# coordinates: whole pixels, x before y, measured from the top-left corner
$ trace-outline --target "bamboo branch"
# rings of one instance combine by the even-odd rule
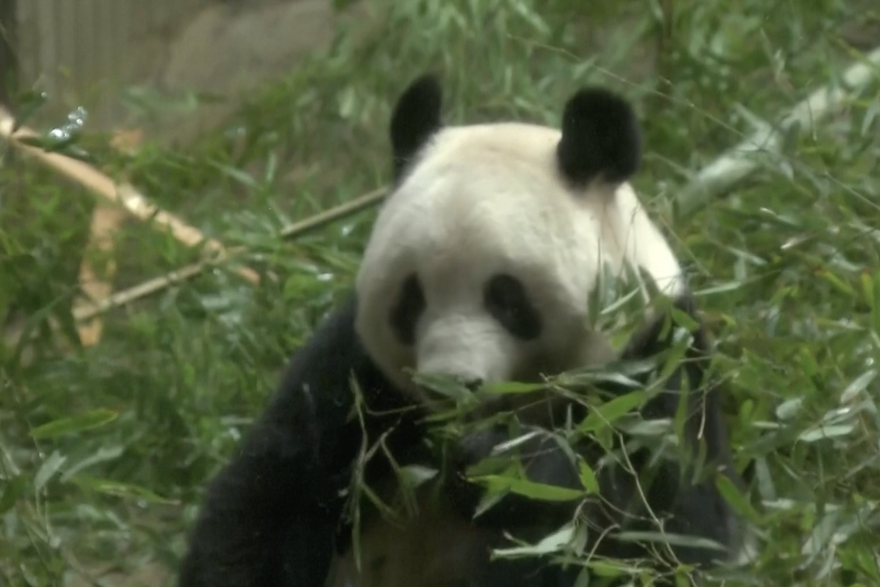
[[[204,261],[185,266],[158,277],[148,280],[137,285],[109,296],[86,307],[78,308],[74,311],[74,318],[77,322],[89,320],[107,312],[112,309],[123,306],[173,285],[184,281],[200,273],[211,263]]]
[[[213,261],[204,261],[191,264],[154,278],[112,295],[91,306],[74,313],[74,320],[79,321],[88,320],[115,308],[120,307],[196,276],[209,266],[217,263]],[[356,213],[380,202],[387,192],[385,187],[369,192],[350,201],[283,228],[280,232],[281,239],[293,239],[307,232],[324,226],[334,221]],[[243,247],[229,249],[227,259],[231,259],[246,251]]]
[[[710,198],[751,173],[757,165],[755,153],[776,154],[781,147],[783,138],[790,129],[796,126],[803,132],[810,132],[827,117],[843,108],[848,100],[864,90],[872,81],[880,79],[880,48],[876,48],[861,60],[848,68],[841,76],[841,84],[829,84],[816,91],[785,114],[775,128],[767,125],[739,144],[726,152],[700,171],[685,187],[676,198],[680,216],[687,216],[708,203]]]
[[[212,258],[191,264],[146,281],[85,306],[74,308],[73,315],[76,322],[87,321],[103,314],[112,309],[123,306],[196,276],[208,267],[233,258],[246,251],[243,247],[227,249],[218,241],[205,238],[201,232],[168,213],[148,203],[145,198],[127,183],[117,185],[108,177],[90,165],[56,153],[50,153],[23,143],[20,139],[37,136],[35,132],[25,128],[15,130],[13,118],[0,105],[0,136],[22,150],[36,157],[46,164],[110,201],[121,205],[130,213],[143,220],[152,220],[169,229],[177,239],[189,245],[194,245],[204,241],[208,248],[218,253]],[[283,228],[279,234],[281,239],[293,239],[305,233],[375,205],[383,199],[388,190],[384,187],[369,192],[350,201]],[[240,267],[235,271],[253,283],[259,283],[260,277],[253,269]]]
[[[0,104],[0,136],[16,147],[110,202],[120,205],[135,217],[143,221],[152,222],[169,231],[175,239],[191,247],[204,243],[205,248],[213,253],[220,259],[224,259],[227,253],[225,248],[219,241],[207,237],[200,231],[169,212],[163,210],[152,204],[128,182],[116,183],[109,177],[92,166],[83,162],[58,153],[53,153],[27,144],[21,139],[34,138],[40,136],[34,131],[26,127],[15,128],[15,120],[4,107]],[[259,275],[252,269],[245,267],[238,267],[235,271],[244,279],[255,284],[259,283]]]
[[[74,300],[73,309],[74,315],[94,306],[95,302],[108,298],[113,292],[113,278],[116,272],[117,266],[113,235],[118,229],[124,218],[124,211],[119,207],[99,202],[93,211],[89,237],[80,266],[79,277],[81,295]],[[88,347],[98,343],[103,333],[103,323],[99,318],[77,326],[82,345]],[[90,257],[96,253],[104,257],[101,269],[97,270],[94,265],[95,260]]]
[[[382,187],[367,193],[348,202],[322,212],[304,220],[292,224],[280,230],[280,238],[285,239],[293,239],[309,231],[323,226],[341,218],[351,215],[378,203],[384,198],[388,191],[388,187]]]
[[[114,236],[124,221],[126,211],[118,205],[101,201],[93,209],[88,243],[81,261],[79,274],[80,294],[73,302],[73,316],[82,313],[113,294],[113,280],[117,267]],[[117,129],[109,144],[117,150],[128,155],[135,155],[141,147],[143,134],[139,129]],[[93,346],[100,342],[104,324],[101,315],[92,319],[80,322],[76,325],[81,344],[85,347]],[[101,271],[96,271],[91,253],[102,253],[104,263]]]

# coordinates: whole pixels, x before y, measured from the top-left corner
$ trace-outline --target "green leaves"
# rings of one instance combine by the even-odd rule
[[[62,585],[68,548],[85,567],[119,555],[107,545],[126,545],[126,560],[158,560],[173,568],[206,483],[228,459],[265,403],[286,359],[352,284],[373,213],[367,208],[329,222],[308,219],[388,183],[387,124],[392,97],[426,68],[443,73],[449,124],[507,119],[558,125],[562,102],[578,86],[606,84],[634,99],[645,130],[645,161],[633,182],[681,258],[717,347],[716,372],[727,385],[722,396],[738,469],[755,462],[756,485],[746,496],[718,476],[715,485],[738,510],[759,526],[758,557],[724,585],[879,585],[875,506],[880,500],[880,366],[880,193],[877,83],[847,102],[842,112],[809,130],[802,123],[780,128],[778,116],[825,84],[846,88],[841,72],[865,57],[855,48],[871,37],[876,15],[857,2],[657,2],[596,3],[579,0],[378,0],[369,4],[372,17],[340,21],[340,38],[326,51],[292,64],[290,72],[256,86],[217,128],[176,146],[161,138],[133,155],[117,154],[73,103],[43,110],[60,97],[32,91],[17,100],[19,120],[41,130],[40,146],[93,160],[116,177],[127,177],[155,203],[229,245],[245,245],[244,261],[267,276],[258,288],[242,283],[223,266],[106,314],[101,344],[79,349],[71,310],[95,198],[24,156],[0,161],[0,366],[0,556],[16,574],[0,569],[0,584]],[[631,423],[629,414],[650,392],[635,384],[638,365],[616,365],[552,378],[549,389],[615,382],[631,392],[592,406],[586,421],[563,424],[557,440],[586,433],[605,440],[620,426],[647,443],[670,430],[664,422]],[[194,261],[199,254],[141,222],[129,222],[115,234],[116,292]],[[162,128],[157,115],[196,119],[215,98],[193,91],[171,96],[140,84],[117,93],[127,116],[107,123]],[[583,525],[559,529],[533,546],[515,542],[495,555],[526,556],[541,553],[647,586],[650,574],[639,561],[575,560],[565,552],[589,553]],[[589,302],[592,325],[614,331],[621,345],[645,308],[636,288],[608,280]],[[597,491],[597,470],[577,461],[584,491],[560,491],[523,481],[516,470],[484,471],[490,489],[555,500]],[[712,164],[755,131],[782,130],[772,154],[761,144],[731,168]],[[701,207],[679,214],[694,176],[719,169],[740,182],[708,181],[693,188]],[[440,400],[467,409],[479,398],[459,385],[434,381]],[[543,384],[504,383],[488,386],[480,392],[495,399],[545,390]],[[416,488],[437,477],[428,465],[399,468],[401,483]],[[278,237],[292,226],[311,227],[283,241]],[[64,338],[51,334],[50,321],[62,325]]]
[[[63,456],[56,450],[44,461],[35,474],[33,481],[33,487],[36,492],[40,492],[46,485],[60,470],[63,465],[66,461],[67,457]]]
[[[591,408],[586,418],[577,427],[580,432],[585,433],[591,433],[614,424],[616,420],[633,411],[644,402],[646,395],[644,392],[632,392],[613,399]]]
[[[584,497],[587,493],[583,491],[537,483],[527,480],[498,475],[470,476],[470,480],[484,486],[489,494],[508,492],[543,501],[569,501]],[[596,479],[592,478],[592,482],[594,485]]]
[[[125,499],[141,501],[148,503],[159,504],[173,504],[177,502],[164,498],[158,495],[146,488],[132,484],[103,479],[99,479],[83,475],[76,478],[75,482],[84,487],[105,495],[120,497]]]
[[[117,419],[118,413],[110,410],[102,409],[81,413],[77,415],[56,420],[32,429],[30,433],[32,438],[37,439],[47,439],[81,432],[103,426]]]

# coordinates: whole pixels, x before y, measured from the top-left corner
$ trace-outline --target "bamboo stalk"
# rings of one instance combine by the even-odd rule
[[[77,308],[74,312],[74,318],[77,322],[86,321],[101,315],[114,308],[120,307],[157,292],[170,286],[187,280],[202,272],[211,262],[199,262],[185,266],[122,291],[113,294],[88,306]]]
[[[75,300],[73,306],[74,315],[94,306],[95,302],[110,297],[113,292],[113,278],[116,274],[117,264],[115,256],[113,234],[119,229],[124,217],[124,211],[119,207],[99,202],[93,211],[89,233],[89,237],[79,269],[79,282],[82,295]],[[99,318],[77,325],[82,346],[93,346],[99,342],[103,332],[103,323]],[[95,270],[94,261],[90,256],[96,252],[105,258],[101,270]]]
[[[358,197],[350,201],[283,228],[280,232],[281,239],[293,239],[311,230],[318,228],[336,220],[370,207],[378,203],[384,198],[388,191],[388,187],[381,187]]]
[[[218,240],[206,237],[203,233],[172,214],[152,204],[133,186],[127,182],[116,183],[110,177],[88,164],[58,153],[54,153],[26,144],[22,139],[39,137],[36,132],[26,127],[15,128],[14,117],[0,104],[0,136],[22,151],[106,200],[121,206],[135,217],[143,221],[152,222],[169,231],[173,237],[188,246],[193,247],[203,243],[206,249],[212,252],[220,259],[225,258],[227,253],[225,248]],[[252,269],[245,267],[237,267],[235,272],[250,283],[258,284],[260,279],[258,274]]]
[[[184,266],[74,310],[74,319],[78,322],[88,321],[107,312],[158,292],[168,287],[196,276],[208,267],[232,258],[246,251],[243,247],[228,249],[216,240],[206,239],[202,233],[174,216],[148,203],[144,197],[127,183],[117,185],[108,177],[90,165],[56,153],[50,153],[23,143],[20,138],[37,136],[35,132],[26,128],[15,130],[13,117],[0,105],[0,135],[14,145],[109,201],[122,205],[128,212],[143,220],[152,220],[169,229],[177,239],[189,245],[194,245],[204,241],[207,247],[216,253],[215,257]],[[385,186],[367,193],[350,201],[283,228],[278,235],[283,239],[291,239],[379,203],[389,191]],[[240,267],[235,271],[253,283],[259,283],[260,277],[253,269]]]
[[[170,286],[194,277],[199,274],[207,267],[216,263],[216,261],[203,261],[191,264],[154,278],[112,295],[91,306],[73,314],[76,321],[88,320],[115,308],[120,307],[160,291]],[[280,232],[281,239],[293,239],[309,231],[319,228],[339,219],[356,213],[380,202],[387,192],[385,187],[369,192],[350,201],[283,228]],[[228,260],[246,251],[243,247],[228,249]]]

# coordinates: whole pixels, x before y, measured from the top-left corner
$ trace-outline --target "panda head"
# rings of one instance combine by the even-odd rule
[[[441,121],[442,90],[436,78],[427,75],[415,81],[397,101],[390,127],[396,183],[376,220],[355,282],[358,302],[356,329],[365,349],[382,371],[403,389],[421,398],[409,371],[454,376],[467,385],[505,380],[538,381],[543,376],[612,359],[603,337],[588,328],[588,300],[606,266],[619,271],[625,263],[640,267],[665,294],[674,295],[683,290],[681,268],[666,241],[641,207],[628,181],[640,163],[640,133],[635,115],[628,102],[603,89],[581,89],[565,103],[560,129],[512,122],[444,127]]]

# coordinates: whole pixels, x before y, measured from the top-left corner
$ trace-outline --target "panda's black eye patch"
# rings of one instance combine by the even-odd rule
[[[395,334],[403,345],[412,346],[415,342],[416,326],[418,320],[426,306],[426,302],[423,290],[416,274],[411,274],[404,280],[396,301],[390,313],[390,324]]]
[[[516,337],[527,340],[534,339],[540,335],[542,327],[540,315],[530,301],[524,286],[521,281],[509,275],[501,274],[492,277],[486,284],[484,291],[484,304],[489,313],[506,329]]]

